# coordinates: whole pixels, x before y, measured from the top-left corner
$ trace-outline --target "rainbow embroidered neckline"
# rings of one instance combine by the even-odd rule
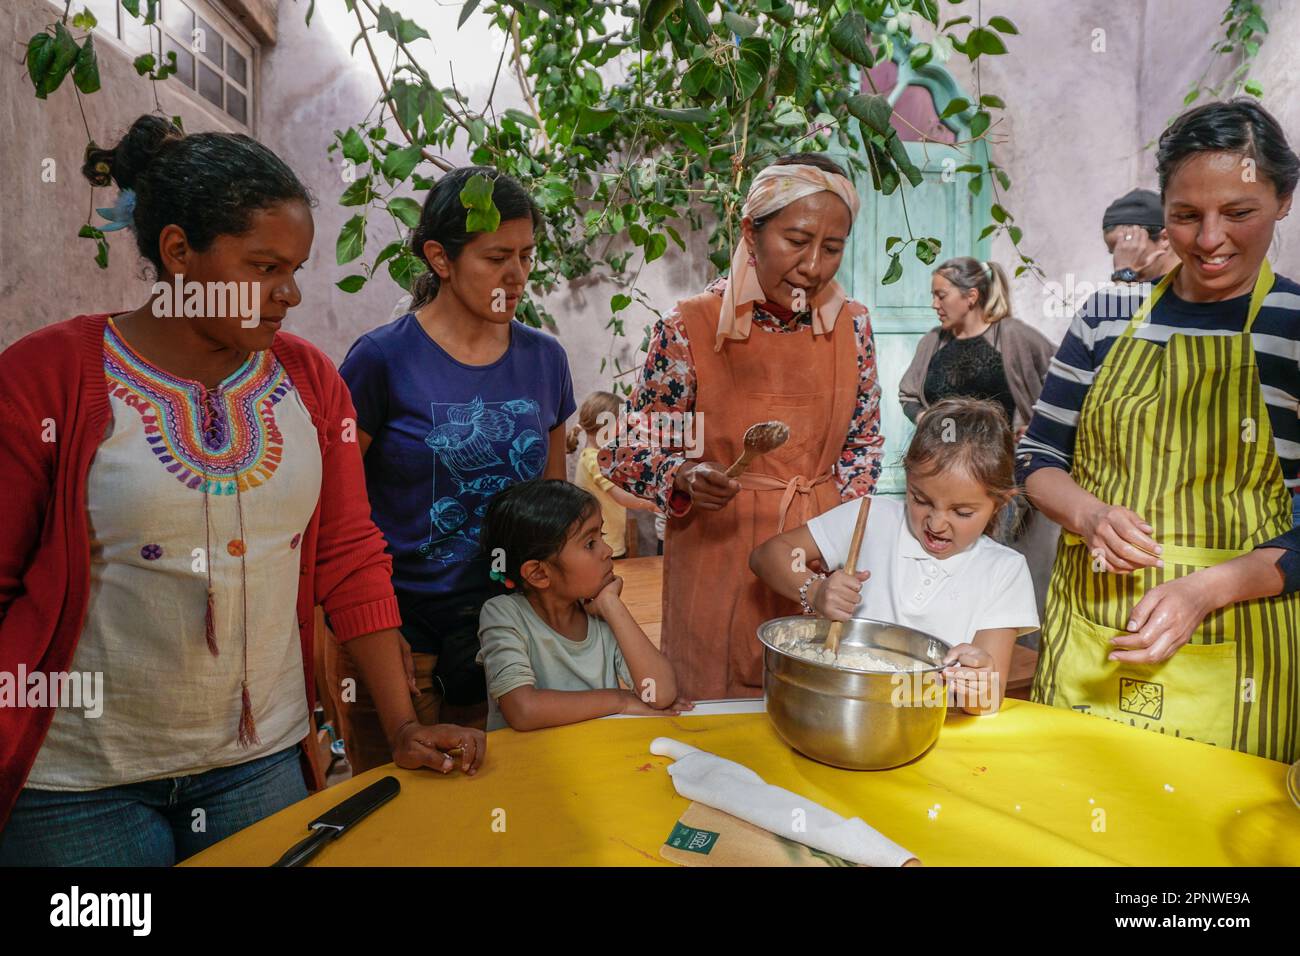
[[[148,363],[125,342],[110,319],[104,331],[104,364],[109,393],[140,414],[149,449],[164,468],[188,488],[217,496],[247,491],[272,478],[283,453],[283,438],[275,419],[274,407],[293,387],[285,371],[270,349],[252,354],[242,366],[211,391],[199,383],[174,376]]]

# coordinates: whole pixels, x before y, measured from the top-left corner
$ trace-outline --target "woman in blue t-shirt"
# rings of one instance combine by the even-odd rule
[[[489,562],[479,557],[479,529],[489,500],[500,489],[531,478],[565,478],[565,422],[575,409],[567,358],[556,338],[512,320],[532,269],[535,230],[543,224],[537,205],[517,181],[489,167],[465,167],[448,173],[431,189],[409,247],[430,267],[414,287],[411,312],[360,337],[340,368],[353,396],[373,519],[387,539],[406,641],[412,650],[419,719],[429,724],[450,720],[483,728],[487,710],[483,667],[476,663],[479,608],[500,589],[491,581]],[[341,692],[344,678],[355,675],[344,647],[332,647],[326,672],[354,773],[388,762],[392,758],[364,687],[358,682],[354,702]],[[475,174],[494,180],[493,200],[501,215],[494,232],[469,232],[461,191]]]

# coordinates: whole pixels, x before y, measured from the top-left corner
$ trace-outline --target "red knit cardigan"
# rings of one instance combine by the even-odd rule
[[[85,620],[89,591],[89,545],[86,509],[88,468],[111,420],[103,358],[103,339],[107,314],[78,316],[30,334],[0,353],[0,670],[16,677],[21,664],[27,673],[69,671]],[[280,332],[271,346],[307,407],[317,431],[322,460],[321,492],[301,543],[300,582],[296,601],[308,707],[314,706],[313,653],[315,605],[323,604],[336,638],[341,641],[401,624],[384,539],[371,520],[359,445],[344,436],[356,416],[347,387],[326,355],[302,338]],[[53,719],[52,708],[0,707],[0,830],[5,824]]]

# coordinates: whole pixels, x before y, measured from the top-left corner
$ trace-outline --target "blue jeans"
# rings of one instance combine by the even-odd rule
[[[170,866],[308,796],[298,758],[299,748],[295,746],[256,760],[195,775],[79,792],[23,789],[7,824],[0,833],[0,866]]]

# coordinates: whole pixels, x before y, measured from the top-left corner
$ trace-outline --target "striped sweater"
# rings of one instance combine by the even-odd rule
[[[1096,292],[1076,315],[1052,362],[1031,422],[1017,449],[1017,480],[1022,486],[1029,475],[1045,466],[1071,470],[1079,413],[1098,370],[1151,288],[1118,286]],[[1300,284],[1278,275],[1250,331],[1262,388],[1285,483],[1292,494],[1300,494]],[[1148,321],[1133,333],[1138,338],[1164,344],[1172,334],[1209,335],[1239,334],[1245,325],[1250,295],[1206,303],[1184,301],[1169,288],[1156,304]],[[1285,593],[1300,590],[1300,527],[1262,545],[1290,550],[1280,563],[1286,577]]]

